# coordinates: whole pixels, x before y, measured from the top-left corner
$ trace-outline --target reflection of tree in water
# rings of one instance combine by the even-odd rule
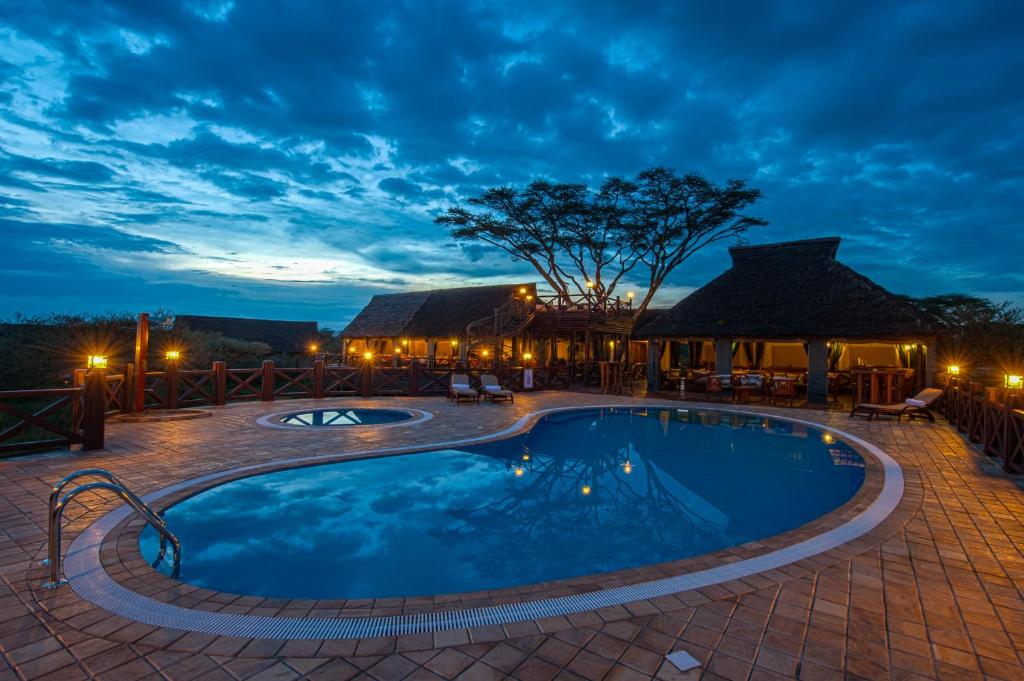
[[[581,457],[534,453],[524,446],[522,455],[504,457],[510,479],[507,493],[491,502],[478,506],[449,509],[447,522],[430,533],[449,546],[458,545],[461,560],[505,583],[527,583],[557,576],[568,576],[649,564],[693,555],[709,545],[720,546],[726,542],[723,517],[640,453],[626,433],[608,434],[620,444],[617,448],[606,436]],[[506,560],[516,553],[520,559]]]

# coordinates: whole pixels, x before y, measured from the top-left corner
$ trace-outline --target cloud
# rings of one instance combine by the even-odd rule
[[[1016,33],[1024,11],[1017,3],[948,2],[942,5],[786,5],[653,2],[634,4],[557,2],[406,4],[305,2],[282,14],[259,3],[201,0],[178,3],[128,3],[85,0],[8,7],[0,39],[0,213],[51,236],[22,245],[32,252],[0,284],[14,285],[45,253],[98,267],[118,253],[111,272],[155,308],[181,301],[217,314],[242,305],[275,310],[286,287],[349,287],[345,305],[354,309],[373,292],[463,283],[465,271],[490,273],[472,283],[528,277],[530,271],[493,248],[451,242],[430,219],[448,206],[492,186],[524,183],[538,177],[597,183],[610,174],[631,174],[653,163],[702,172],[716,180],[744,176],[765,193],[755,212],[772,223],[748,235],[752,243],[839,233],[845,239],[839,257],[895,291],[923,295],[955,289],[1024,301],[1018,261],[1024,242],[1019,222],[1024,179],[1024,53]],[[724,247],[698,254],[673,276],[665,297],[700,285],[729,265]],[[351,300],[352,281],[362,282],[359,301]]]

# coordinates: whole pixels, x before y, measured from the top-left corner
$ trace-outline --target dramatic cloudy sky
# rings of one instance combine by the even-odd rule
[[[772,223],[748,236],[752,243],[837,234],[844,238],[840,258],[894,291],[920,295],[956,290],[1024,302],[1024,47],[1024,4],[975,1],[937,3],[785,2],[743,3],[375,2],[156,1],[117,3],[0,1],[0,314],[145,309],[345,322],[373,293],[530,278],[528,271],[495,253],[454,243],[431,219],[446,207],[489,186],[541,178],[598,183],[607,174],[630,174],[655,163],[715,178],[746,177],[766,195],[755,212]],[[727,267],[725,246],[709,251],[676,275],[661,302],[668,302]]]

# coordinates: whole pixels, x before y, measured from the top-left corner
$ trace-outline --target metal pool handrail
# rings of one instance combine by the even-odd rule
[[[64,510],[69,502],[82,492],[105,490],[114,492],[161,535],[160,553],[154,566],[162,560],[165,554],[166,542],[172,545],[174,566],[172,576],[176,577],[180,568],[180,543],[177,537],[169,530],[165,521],[148,504],[127,488],[125,484],[113,474],[102,469],[85,469],[71,474],[55,485],[51,493],[48,517],[49,527],[48,559],[43,562],[50,567],[50,580],[44,584],[45,588],[57,588],[67,582],[61,576],[61,521]],[[94,482],[78,486],[59,499],[61,491],[73,480],[85,476],[105,477],[109,482]]]

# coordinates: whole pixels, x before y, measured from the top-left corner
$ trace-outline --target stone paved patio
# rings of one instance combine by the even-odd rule
[[[534,622],[386,638],[328,641],[248,639],[209,636],[133,623],[82,600],[66,587],[56,594],[38,589],[45,576],[38,564],[45,552],[46,504],[50,484],[73,470],[89,466],[111,469],[142,493],[203,474],[257,462],[399,445],[416,445],[502,430],[528,412],[554,406],[644,401],[554,392],[518,396],[515,405],[451,405],[439,398],[355,399],[238,404],[216,409],[213,417],[189,422],[111,424],[106,451],[42,455],[0,462],[0,679],[295,679],[453,679],[780,679],[1022,679],[1024,673],[1024,492],[945,424],[850,421],[843,413],[787,410],[751,405],[752,410],[823,422],[876,443],[902,464],[907,480],[906,495],[894,514],[883,525],[844,548],[771,572],[673,596]],[[338,404],[408,406],[434,412],[435,418],[414,427],[323,432],[273,431],[253,425],[257,416],[293,407]],[[142,588],[161,580],[131,564],[133,524],[121,528],[128,541],[110,546],[110,567]],[[290,603],[209,593],[207,606],[253,613],[282,613]],[[67,539],[115,506],[98,498],[68,509]],[[702,663],[701,669],[682,674],[663,656],[684,649]],[[188,588],[171,594],[165,585],[152,591],[167,600],[195,597]],[[368,604],[365,615],[410,604]],[[435,609],[452,604],[437,601],[418,605]],[[745,547],[733,553],[756,552],[760,547]],[[830,514],[818,526],[839,521]]]

